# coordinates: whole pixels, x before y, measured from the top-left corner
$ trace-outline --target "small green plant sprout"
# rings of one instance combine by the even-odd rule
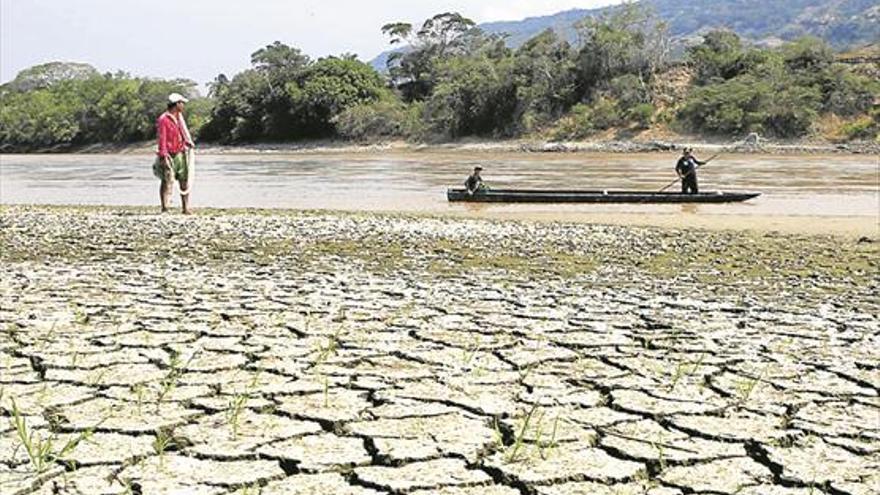
[[[233,440],[238,437],[241,415],[245,410],[248,402],[259,384],[260,373],[256,372],[246,386],[244,391],[235,395],[229,399],[225,413],[227,422],[230,426],[231,430],[231,436]]]
[[[674,390],[677,385],[682,378],[689,377],[697,373],[702,365],[706,358],[706,353],[701,353],[699,358],[691,368],[689,361],[679,361],[676,365],[676,367],[672,375],[668,389],[670,391]]]
[[[36,399],[38,405],[42,406],[46,401],[47,397],[48,399],[49,388],[47,383],[43,383],[34,395]]]
[[[513,444],[506,453],[505,460],[509,463],[517,462],[520,458],[521,452],[525,443],[525,439],[529,426],[534,415],[538,408],[538,404],[534,404],[527,413],[519,429],[516,433]]]
[[[415,307],[415,302],[411,301],[396,309],[389,314],[382,322],[387,326],[391,326],[396,324],[399,319],[402,319],[410,315],[413,311]]]
[[[236,495],[260,495],[260,487],[257,485],[247,485],[242,487],[240,491]]]
[[[93,372],[88,375],[87,382],[89,386],[95,387],[99,386],[103,380],[107,373],[107,368],[103,368]]]
[[[534,447],[535,451],[539,451],[539,453],[542,453],[542,438],[544,434],[543,430],[544,428],[544,418],[546,413],[542,409],[537,416],[534,422],[533,432],[533,436],[535,443]]]
[[[71,308],[73,315],[74,323],[81,325],[87,325],[90,319],[90,315],[85,311],[77,304],[73,304]]]
[[[18,333],[18,329],[17,324],[13,323],[14,322],[10,322],[5,325],[4,330],[5,332],[10,338],[15,339]]]
[[[160,381],[160,389],[157,398],[157,409],[164,400],[177,386],[180,378],[199,353],[201,349],[196,349],[190,356],[184,364],[181,359],[179,351],[171,349],[169,358],[168,371],[164,377]]]
[[[536,361],[531,363],[524,367],[522,367],[517,370],[519,374],[520,381],[525,381],[529,377],[536,367],[538,362]]]
[[[667,389],[669,391],[673,391],[680,380],[687,373],[686,369],[687,365],[686,361],[679,361],[677,364],[672,376],[670,383]]]
[[[146,390],[145,384],[141,382],[133,385],[131,387],[132,392],[135,394],[137,407],[139,415],[142,415],[142,407]]]
[[[545,460],[547,459],[552,452],[558,445],[557,437],[558,431],[558,427],[560,418],[558,414],[557,414],[553,421],[549,440],[545,441],[541,438],[540,433],[537,437],[537,444],[540,450],[540,457]]]
[[[123,487],[124,488],[123,495],[135,495],[135,492],[132,480],[127,479],[122,481]]]
[[[494,443],[500,450],[504,445],[504,437],[500,427],[499,421],[497,416],[495,416],[492,421],[493,433],[493,437]]]
[[[57,436],[51,432],[44,437],[40,432],[29,428],[25,419],[18,407],[14,399],[10,399],[13,415],[13,419],[20,446],[16,448],[24,448],[33,469],[38,473],[42,473],[52,465],[55,461],[65,457],[69,454],[84,440],[91,436],[92,430],[85,431],[65,442],[60,449],[56,449]]]
[[[329,358],[337,355],[340,345],[340,336],[342,332],[342,326],[340,326],[331,334],[326,337],[326,344],[323,346],[318,346],[316,350],[317,354],[315,361],[315,366],[319,366],[325,362]]]
[[[462,367],[467,367],[471,364],[480,348],[480,339],[478,335],[475,335],[471,343],[467,347],[462,349]]]
[[[656,442],[651,442],[652,447],[656,450],[658,458],[658,463],[661,471],[664,471],[666,468],[665,446],[663,438],[662,433],[658,433]]]
[[[701,352],[699,359],[695,362],[694,367],[690,370],[689,375],[691,375],[695,374],[699,371],[703,364],[706,358],[707,354],[706,352]]]
[[[45,350],[52,341],[53,341],[57,326],[58,323],[57,320],[53,320],[52,324],[46,334],[39,337],[39,343],[36,347],[40,350]]]
[[[231,437],[233,440],[237,439],[239,430],[241,415],[245,408],[249,399],[249,393],[241,393],[243,394],[238,394],[229,399],[228,405],[225,413],[227,422],[230,426],[231,432]]]
[[[159,457],[160,468],[164,468],[165,454],[171,447],[176,446],[174,435],[172,430],[164,428],[162,428],[157,431],[152,443],[152,447],[154,451]]]
[[[757,375],[753,377],[747,377],[737,381],[735,385],[741,401],[744,402],[748,401],[756,389],[769,367],[769,364]]]
[[[305,314],[304,325],[304,333],[308,333],[311,327],[314,320],[310,309],[307,309]]]

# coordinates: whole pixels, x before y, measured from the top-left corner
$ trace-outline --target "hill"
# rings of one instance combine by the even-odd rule
[[[692,38],[714,28],[729,28],[750,41],[762,44],[771,44],[808,35],[819,37],[838,49],[862,45],[880,40],[880,5],[874,0],[785,0],[774,2],[763,0],[640,0],[642,4],[649,6],[669,27],[670,34],[677,39]],[[515,48],[534,36],[549,28],[572,42],[576,41],[575,23],[585,17],[600,15],[616,7],[596,9],[576,9],[545,16],[527,18],[523,20],[480,23],[480,28],[489,33],[506,33],[508,45]],[[384,52],[371,61],[371,65],[384,71],[389,52]]]

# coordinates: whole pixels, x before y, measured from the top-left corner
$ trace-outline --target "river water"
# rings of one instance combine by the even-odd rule
[[[873,155],[796,156],[756,155],[725,155],[707,165],[699,174],[701,190],[760,191],[763,196],[745,203],[718,205],[553,205],[541,204],[493,205],[449,204],[445,198],[446,187],[459,187],[475,164],[484,167],[483,175],[489,187],[623,189],[658,190],[672,181],[677,154],[580,154],[438,151],[413,152],[216,154],[198,156],[193,201],[195,207],[244,207],[428,213],[503,218],[529,218],[729,227],[768,224],[773,228],[811,232],[877,233],[880,220],[880,157]],[[158,182],[151,174],[151,156],[139,154],[0,155],[0,204],[157,205]]]

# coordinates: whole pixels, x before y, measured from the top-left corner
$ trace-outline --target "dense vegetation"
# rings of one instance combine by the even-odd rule
[[[229,78],[222,74],[211,84],[208,98],[194,98],[188,109],[188,121],[202,140],[221,142],[288,141],[313,138],[447,140],[470,136],[487,137],[539,136],[552,139],[580,139],[610,128],[631,135],[654,126],[699,134],[743,137],[748,131],[781,138],[826,134],[824,122],[836,122],[833,139],[876,139],[880,126],[880,81],[836,61],[830,46],[815,38],[802,38],[776,49],[753,47],[731,31],[713,31],[687,50],[684,62],[669,63],[670,43],[667,26],[635,4],[628,4],[603,16],[584,18],[575,25],[579,41],[571,44],[549,29],[511,50],[501,36],[480,31],[471,20],[454,13],[438,14],[417,27],[402,22],[382,27],[393,43],[407,44],[408,48],[392,55],[387,76],[348,55],[311,60],[295,48],[277,42],[254,52],[251,68]],[[125,74],[99,74],[91,68],[66,64],[48,64],[23,71],[16,80],[0,88],[0,141],[6,151],[103,142],[129,142],[152,138],[155,120],[169,91],[194,94],[194,83],[133,78]]]
[[[155,119],[164,107],[167,95],[174,92],[196,96],[196,83],[186,80],[165,81],[132,77],[124,73],[100,74],[88,65],[51,63],[33,67],[21,72],[16,79],[0,88],[0,147],[3,151],[52,148],[99,143],[122,143],[150,139],[155,135]],[[208,115],[210,102],[196,99],[190,107],[191,116],[187,121],[196,132]]]
[[[690,58],[696,70],[696,85],[680,112],[680,117],[694,129],[724,134],[738,134],[748,131],[757,131],[778,137],[795,137],[807,134],[818,117],[823,114],[850,117],[862,115],[870,110],[878,93],[878,81],[852,73],[846,66],[834,63],[834,55],[823,42],[813,38],[803,38],[776,51],[762,50],[744,47],[736,35],[729,32],[713,32],[706,36],[703,44],[690,50]],[[872,116],[878,117],[876,110]]]

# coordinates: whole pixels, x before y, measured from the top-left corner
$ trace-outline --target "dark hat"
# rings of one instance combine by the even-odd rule
[[[474,171],[481,171],[484,169],[480,166],[476,166],[474,169]]]

